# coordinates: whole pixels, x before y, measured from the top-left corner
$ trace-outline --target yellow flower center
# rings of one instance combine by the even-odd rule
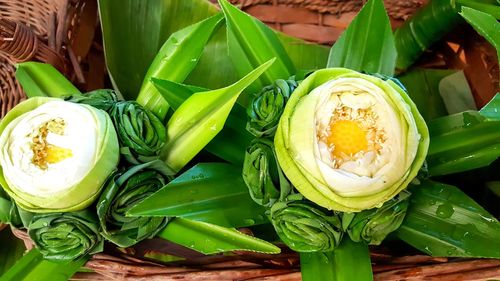
[[[363,129],[357,121],[347,120],[338,120],[330,123],[330,134],[327,138],[327,144],[329,147],[333,147],[332,156],[340,158],[344,158],[344,156],[352,156],[361,151],[366,151],[368,147],[367,131]]]
[[[48,164],[52,164],[57,163],[65,159],[69,158],[73,156],[72,151],[69,149],[56,146],[48,143],[47,140],[47,136],[49,132],[54,134],[63,135],[64,134],[65,124],[64,120],[60,119],[53,119],[41,125],[38,129],[32,136],[32,143],[31,147],[33,154],[32,163],[38,166],[39,168],[44,170],[48,168]]]

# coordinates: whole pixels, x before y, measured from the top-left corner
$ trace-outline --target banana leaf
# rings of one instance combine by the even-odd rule
[[[20,259],[21,259],[26,249],[23,242],[19,239],[13,236],[9,230],[5,229],[6,230],[0,231],[0,239],[1,243],[0,252],[0,277],[6,272]]]
[[[393,76],[397,54],[389,19],[382,0],[369,0],[350,24],[331,49],[327,65],[329,67],[343,67],[362,72],[377,73],[389,76]]]
[[[192,220],[205,222],[227,227],[242,227],[266,223],[265,213],[266,209],[254,203],[248,194],[248,190],[240,174],[241,169],[232,165],[221,163],[202,163],[195,166],[175,179],[153,195],[133,207],[129,210],[128,215],[137,216],[165,216],[180,217]]]
[[[468,111],[435,119],[428,123],[431,140],[427,157],[428,170],[431,175],[445,175],[487,166],[500,156],[500,144],[498,140],[500,139],[500,94],[497,94],[484,108],[479,111]]]
[[[174,113],[168,122],[167,131],[167,136],[168,140],[160,154],[160,159],[164,160],[168,166],[175,171],[179,171],[185,165],[204,147],[221,131],[232,108],[241,92],[253,82],[274,63],[274,58],[260,66],[232,85],[221,89],[197,93],[190,96]]]
[[[59,97],[81,93],[69,80],[51,65],[37,62],[26,62],[17,64],[16,74],[14,74],[28,97],[42,96]]]
[[[168,104],[162,97],[152,83],[150,78],[154,77],[179,82],[183,82],[196,65],[206,44],[214,31],[221,25],[223,17],[221,13],[173,33],[167,40],[159,51],[148,70],[145,76],[141,89],[137,98],[137,102],[157,115],[160,119],[164,119],[168,110]]]
[[[280,248],[266,241],[250,236],[244,234],[232,228],[227,228],[203,222],[194,221],[181,218],[174,218],[158,235],[159,237],[192,249],[207,255],[212,254],[239,250],[243,250],[262,253],[275,254],[280,252]]]
[[[412,195],[409,208],[402,225],[396,233],[398,237],[407,243],[427,254],[434,256],[461,257],[500,258],[500,223],[479,205],[456,187],[426,180],[421,182],[410,189]]]
[[[500,62],[500,24],[497,20],[500,15],[497,15],[497,19],[493,16],[489,14],[467,7],[462,7],[460,14],[469,24],[491,44],[494,46],[497,51],[497,57]],[[500,7],[499,12],[500,14]]]
[[[224,13],[226,19],[228,47],[229,55],[239,75],[243,75],[272,58],[276,58],[275,63],[256,81],[249,87],[249,90],[256,92],[278,79],[285,79],[296,73],[295,67],[275,33],[263,23],[233,6],[226,0],[219,0],[219,3]]]
[[[34,280],[41,281],[64,281],[68,280],[84,265],[88,258],[83,258],[66,263],[57,263],[45,260],[37,249],[33,249],[25,255],[19,260],[18,260],[14,266],[9,269],[4,275],[0,276],[0,281],[30,281]]]
[[[137,95],[147,70],[161,46],[173,32],[207,18],[217,13],[217,8],[207,0],[150,0],[146,1],[126,0],[99,0],[99,7],[104,43],[107,66],[115,86],[126,99],[134,99]],[[186,83],[213,89],[220,88],[235,82],[238,78],[228,54],[226,39],[226,28],[221,28],[210,39],[197,65],[190,76],[186,79]],[[314,69],[325,65],[329,50],[323,46],[312,44],[278,33],[278,37],[282,42],[288,54],[298,69]]]

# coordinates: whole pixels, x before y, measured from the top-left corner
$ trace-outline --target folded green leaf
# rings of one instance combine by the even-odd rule
[[[483,12],[467,7],[462,7],[460,14],[468,23],[472,25],[475,30],[480,34],[491,44],[496,48],[497,52],[497,56],[500,62],[500,24],[497,19],[493,16],[487,13]],[[498,14],[497,16],[500,17],[500,7],[496,6]]]
[[[258,204],[262,206],[271,207],[280,197],[279,185],[277,183],[279,182],[278,169],[277,163],[274,154],[274,145],[271,139],[258,138],[253,141],[251,145],[247,149],[245,155],[245,160],[243,167],[242,175],[250,194],[251,198]]]
[[[263,23],[233,6],[226,0],[219,0],[219,3],[225,15],[227,27],[227,38],[229,55],[239,75],[243,75],[256,68],[260,65],[273,58],[276,58],[275,63],[256,81],[251,85],[249,89],[256,92],[278,79],[284,79],[296,73],[295,67],[292,62],[274,31]]]
[[[265,223],[265,208],[254,203],[248,195],[248,190],[239,173],[240,169],[232,165],[221,163],[202,163],[195,166],[175,179],[160,190],[135,206],[128,211],[128,215],[153,216],[175,216],[197,221],[201,221],[226,227],[242,227]]]
[[[16,78],[23,88],[28,97],[42,96],[59,97],[76,94],[80,94],[80,92],[72,83],[50,64],[47,64],[35,62],[25,62],[17,65],[16,74]]]
[[[120,145],[120,152],[129,163],[138,164],[148,162],[158,158],[158,154],[166,142],[166,129],[161,120],[149,110],[143,107],[136,102],[128,101],[121,101],[114,104],[109,112],[111,118],[116,129]]]
[[[137,204],[142,202],[154,193],[162,188],[167,182],[167,177],[161,161],[157,160],[145,164],[134,166],[123,173],[119,173],[112,176],[105,185],[96,207],[102,234],[106,239],[121,247],[129,247],[145,239],[152,238],[167,224],[168,219],[164,217],[127,217],[126,213]]]
[[[410,193],[404,190],[400,194],[385,203],[379,208],[375,208],[356,213],[342,213],[342,227],[349,235],[352,241],[357,242],[361,242],[372,245],[380,245],[387,235],[399,228],[406,214],[409,202]]]
[[[495,160],[500,156],[500,109],[499,105],[500,95],[497,94],[491,102],[480,111],[468,111],[461,113],[439,118],[429,122],[429,129],[431,140],[427,157],[428,170],[431,175],[442,175],[460,172],[486,166]]]
[[[272,206],[270,214],[270,219],[278,235],[283,242],[294,251],[301,252],[333,251],[339,244],[342,237],[341,222],[339,216],[335,213],[324,210],[312,203],[304,200],[299,201],[291,201],[287,202],[281,201]]]
[[[216,156],[233,164],[239,165],[243,163],[243,158],[245,149],[250,143],[253,138],[245,129],[246,119],[245,109],[240,104],[236,103],[231,110],[230,114],[223,129],[212,141],[208,143],[205,149]],[[206,89],[189,85],[185,85],[166,80],[154,79],[151,80],[159,92],[169,103],[175,111],[188,97],[195,93],[209,91]]]
[[[402,225],[396,233],[402,240],[423,252],[433,256],[466,257],[479,257],[500,258],[500,223],[479,205],[456,187],[429,181],[424,181],[410,189],[412,193],[410,204],[406,217]]]
[[[78,211],[80,212],[57,213],[37,214],[33,217],[28,229],[28,234],[45,259],[61,262],[69,262],[83,257],[90,254],[101,252],[103,249],[103,240],[99,233],[99,225],[94,213],[89,210]]]
[[[247,109],[247,112],[249,119],[246,127],[248,131],[257,137],[274,136],[280,118],[284,110],[287,101],[292,93],[299,84],[292,78],[287,80],[279,79],[275,81],[270,85],[264,87],[260,92],[256,93]]]
[[[154,77],[177,82],[183,82],[189,74],[195,67],[202,53],[204,47],[210,38],[212,34],[220,25],[223,18],[222,14],[218,14],[203,21],[187,27],[172,34],[162,46],[149,68],[145,76],[141,89],[137,98],[137,102],[153,112],[161,119],[165,118],[168,108],[168,104],[162,97],[151,82],[150,78]]]
[[[262,253],[275,254],[280,253],[280,248],[266,241],[250,236],[243,234],[235,229],[223,227],[203,222],[199,222],[181,218],[175,218],[169,223],[163,231],[158,234],[159,237],[192,249],[207,255],[238,250],[242,250]]]
[[[105,111],[109,111],[112,107],[118,100],[118,98],[114,90],[106,89],[99,89],[83,94],[75,94],[68,96],[64,97],[64,100],[93,106],[93,107],[101,109]]]
[[[175,111],[168,124],[167,136],[168,140],[160,155],[162,159],[166,162],[168,166],[177,171],[183,167],[206,145],[221,131],[228,116],[237,98],[241,92],[264,72],[274,62],[274,58],[260,66],[234,84],[225,88],[193,94]]]
[[[371,73],[378,73],[393,77],[397,54],[389,18],[386,11],[382,0],[369,0],[350,24],[331,49],[327,65],[329,67],[344,67],[349,69]]]
[[[0,193],[0,223],[9,224],[16,226],[21,224],[20,218],[15,203],[11,202],[11,200],[7,198],[2,197]]]

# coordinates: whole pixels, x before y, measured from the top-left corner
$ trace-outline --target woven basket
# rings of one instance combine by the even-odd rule
[[[234,252],[230,255],[206,256],[159,239],[152,239],[140,243],[132,248],[122,249],[107,246],[104,254],[94,255],[85,265],[93,273],[77,273],[72,280],[293,280],[301,280],[298,255],[283,246],[280,255],[267,255],[244,252]],[[82,20],[83,17],[92,19],[91,12],[81,8],[95,5],[95,0],[81,1],[60,0],[10,1],[0,0],[0,20],[7,19],[19,25],[29,26],[36,37],[37,51],[17,50],[22,56],[2,56],[2,33],[0,33],[0,60],[1,106],[3,114],[24,98],[19,86],[13,78],[13,63],[32,55],[29,59],[49,61],[61,69],[79,86],[84,88],[94,80],[96,85],[103,84],[102,75],[86,76],[80,65],[85,62],[83,58],[91,47],[88,41],[92,20]],[[230,1],[280,31],[315,43],[330,44],[335,41],[365,2],[360,0],[232,0]],[[429,257],[410,250],[402,254],[392,249],[376,247],[371,249],[371,257],[376,280],[487,280],[500,278],[500,260],[449,259]],[[441,68],[463,69],[473,90],[478,106],[484,105],[498,89],[498,66],[495,49],[470,30],[467,36],[457,36],[468,40],[452,38],[439,43],[420,61],[419,65]],[[385,0],[393,27],[397,26],[423,4],[427,0]],[[149,260],[145,257],[155,253],[169,254],[185,258],[185,260],[163,264]],[[95,41],[92,45],[97,51],[90,60],[97,62],[97,70],[104,71],[102,50]],[[13,234],[25,242],[28,250],[34,245],[25,232],[12,228]],[[76,31],[83,21],[87,35],[79,36]],[[97,73],[95,69],[86,73]],[[48,53],[53,55],[50,61]],[[83,42],[85,47],[79,49]]]

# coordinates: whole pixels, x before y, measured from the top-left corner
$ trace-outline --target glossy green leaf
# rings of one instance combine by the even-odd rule
[[[222,14],[218,14],[205,20],[180,30],[172,34],[162,46],[149,68],[146,74],[137,98],[137,102],[157,115],[160,119],[164,119],[168,110],[168,104],[158,92],[150,78],[154,77],[177,82],[183,82],[188,75],[196,66],[206,44],[215,30],[221,25],[223,17]]]
[[[80,267],[84,265],[88,258],[82,258],[78,260],[67,263],[56,263],[45,260],[37,249],[33,249],[23,257],[8,271],[0,277],[0,281],[30,281],[34,280],[41,281],[65,281],[70,279],[80,268]]]
[[[14,236],[8,229],[0,230],[0,239],[1,243],[0,252],[0,277],[6,272],[20,259],[21,259],[26,249],[24,245],[23,241]]]
[[[178,171],[186,164],[206,145],[221,131],[228,116],[240,93],[254,81],[274,63],[274,59],[265,63],[257,68],[237,82],[230,86],[221,89],[193,94],[176,110],[170,119],[168,124],[167,135],[168,140],[159,157],[164,160],[170,168]]]
[[[497,56],[500,61],[500,24],[495,17],[487,13],[483,12],[467,7],[462,7],[460,14],[468,23],[472,25],[475,30],[480,34],[491,44],[496,48],[497,52]],[[497,7],[498,13],[497,17],[500,17],[500,7]]]
[[[243,75],[265,62],[276,57],[275,63],[254,83],[249,87],[253,91],[258,91],[267,85],[272,83],[278,79],[285,79],[296,73],[295,67],[278,38],[274,31],[263,23],[233,6],[226,0],[219,0],[219,3],[224,13],[226,19],[228,47],[229,55],[239,75]]]
[[[370,73],[377,73],[393,77],[397,54],[389,18],[386,11],[382,0],[369,0],[350,24],[331,49],[327,67],[343,67],[358,71],[362,71]]]
[[[237,103],[231,108],[230,117],[226,120],[226,124],[219,134],[205,147],[206,150],[224,160],[237,165],[242,164],[246,147],[248,146],[253,138],[251,134],[245,128],[247,119],[245,109]],[[207,89],[189,85],[185,85],[166,80],[153,79],[153,83],[160,93],[169,103],[175,111],[188,97],[195,93],[208,91]]]
[[[25,62],[17,65],[16,73],[16,77],[28,97],[42,96],[59,97],[81,93],[70,81],[51,65],[37,62]]]
[[[208,255],[212,254],[239,250],[243,250],[262,253],[275,254],[280,253],[280,248],[266,241],[250,236],[243,234],[235,229],[223,227],[203,222],[194,221],[181,218],[176,218],[169,223],[163,231],[158,234],[159,237]]]
[[[428,170],[431,175],[444,175],[473,169],[486,166],[495,160],[500,156],[500,108],[498,102],[500,95],[497,94],[491,102],[480,111],[469,111],[439,118],[428,123],[431,140],[427,157]]]
[[[410,204],[406,217],[402,225],[396,233],[402,240],[423,252],[433,256],[466,257],[479,257],[500,258],[500,223],[479,205],[456,187],[429,181],[424,181],[410,189],[412,193]]]
[[[232,165],[221,163],[202,163],[195,166],[175,179],[153,195],[131,208],[127,215],[138,216],[171,216],[178,217],[215,224],[226,227],[242,227],[260,224],[267,222],[265,215],[266,209],[254,203],[248,194],[248,190],[240,174],[241,168]]]

